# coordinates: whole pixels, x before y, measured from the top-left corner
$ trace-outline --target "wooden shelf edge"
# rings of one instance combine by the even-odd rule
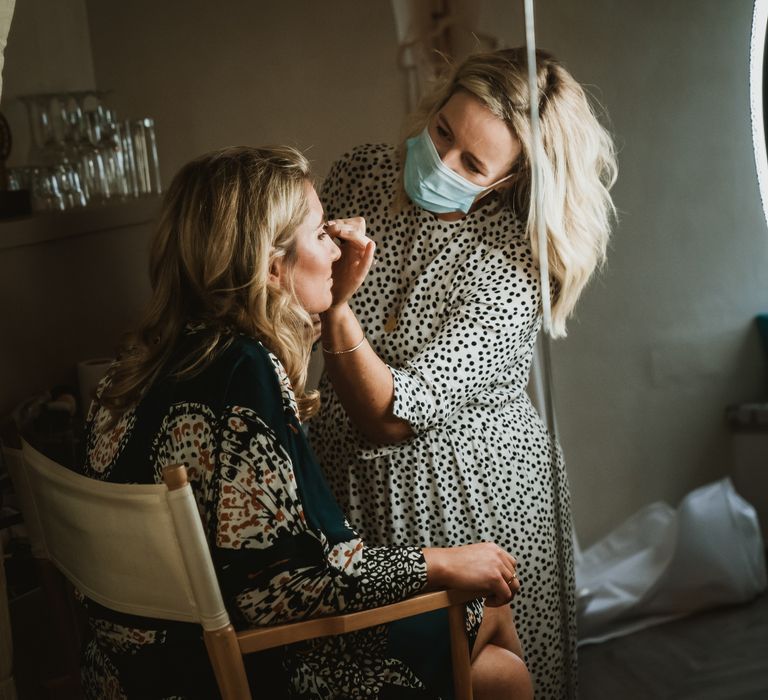
[[[143,224],[153,221],[159,213],[161,197],[155,195],[128,199],[114,203],[63,212],[39,213],[26,217],[0,221],[0,250],[22,247],[102,231]]]

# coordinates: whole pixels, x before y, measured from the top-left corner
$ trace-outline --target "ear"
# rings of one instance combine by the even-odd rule
[[[520,177],[522,172],[522,165],[519,158],[515,163],[514,162],[510,172],[502,181],[497,183],[492,189],[498,192],[503,192],[517,187],[520,181]]]
[[[275,286],[280,287],[285,277],[285,271],[284,260],[282,256],[275,256],[270,264],[269,273],[269,282]]]
[[[492,189],[498,192],[501,192],[510,189],[514,187],[516,183],[516,179],[515,174],[508,179],[498,184],[494,187]]]

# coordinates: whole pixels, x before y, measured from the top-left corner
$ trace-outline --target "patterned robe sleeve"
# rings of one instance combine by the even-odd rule
[[[213,551],[223,590],[246,624],[253,625],[275,624],[347,610],[363,609],[397,601],[420,592],[426,583],[426,566],[421,549],[413,547],[368,548],[350,528],[348,540],[331,542],[325,532],[311,525],[313,519],[305,507],[286,439],[301,442],[305,438],[291,420],[292,394],[284,381],[281,387],[271,366],[272,380],[266,387],[262,370],[249,406],[233,404],[226,406],[222,417],[212,525]]]

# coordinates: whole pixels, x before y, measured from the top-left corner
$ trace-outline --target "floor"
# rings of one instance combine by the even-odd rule
[[[709,611],[597,645],[580,648],[580,700],[768,700],[768,592],[751,603]],[[49,632],[50,621],[41,589],[33,588],[12,600],[10,607],[15,649],[15,675],[19,700],[76,700],[79,694],[65,684],[46,681],[50,667],[51,643]]]
[[[580,699],[588,700],[768,700],[768,593],[764,593],[752,603],[713,610],[637,632],[626,637],[580,648],[579,659]]]

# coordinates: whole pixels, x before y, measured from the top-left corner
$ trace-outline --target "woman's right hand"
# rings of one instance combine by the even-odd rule
[[[507,604],[520,589],[520,583],[516,573],[517,560],[503,549],[492,543],[480,543],[449,548],[426,548],[422,550],[427,564],[428,589],[445,588],[477,591],[486,595],[486,604],[493,607]]]
[[[339,219],[328,222],[326,226],[327,233],[340,243],[341,256],[333,265],[333,282],[332,293],[334,306],[339,306],[347,302],[364,280],[372,264],[375,247],[374,241],[367,237],[365,221],[361,216],[347,219]]]

